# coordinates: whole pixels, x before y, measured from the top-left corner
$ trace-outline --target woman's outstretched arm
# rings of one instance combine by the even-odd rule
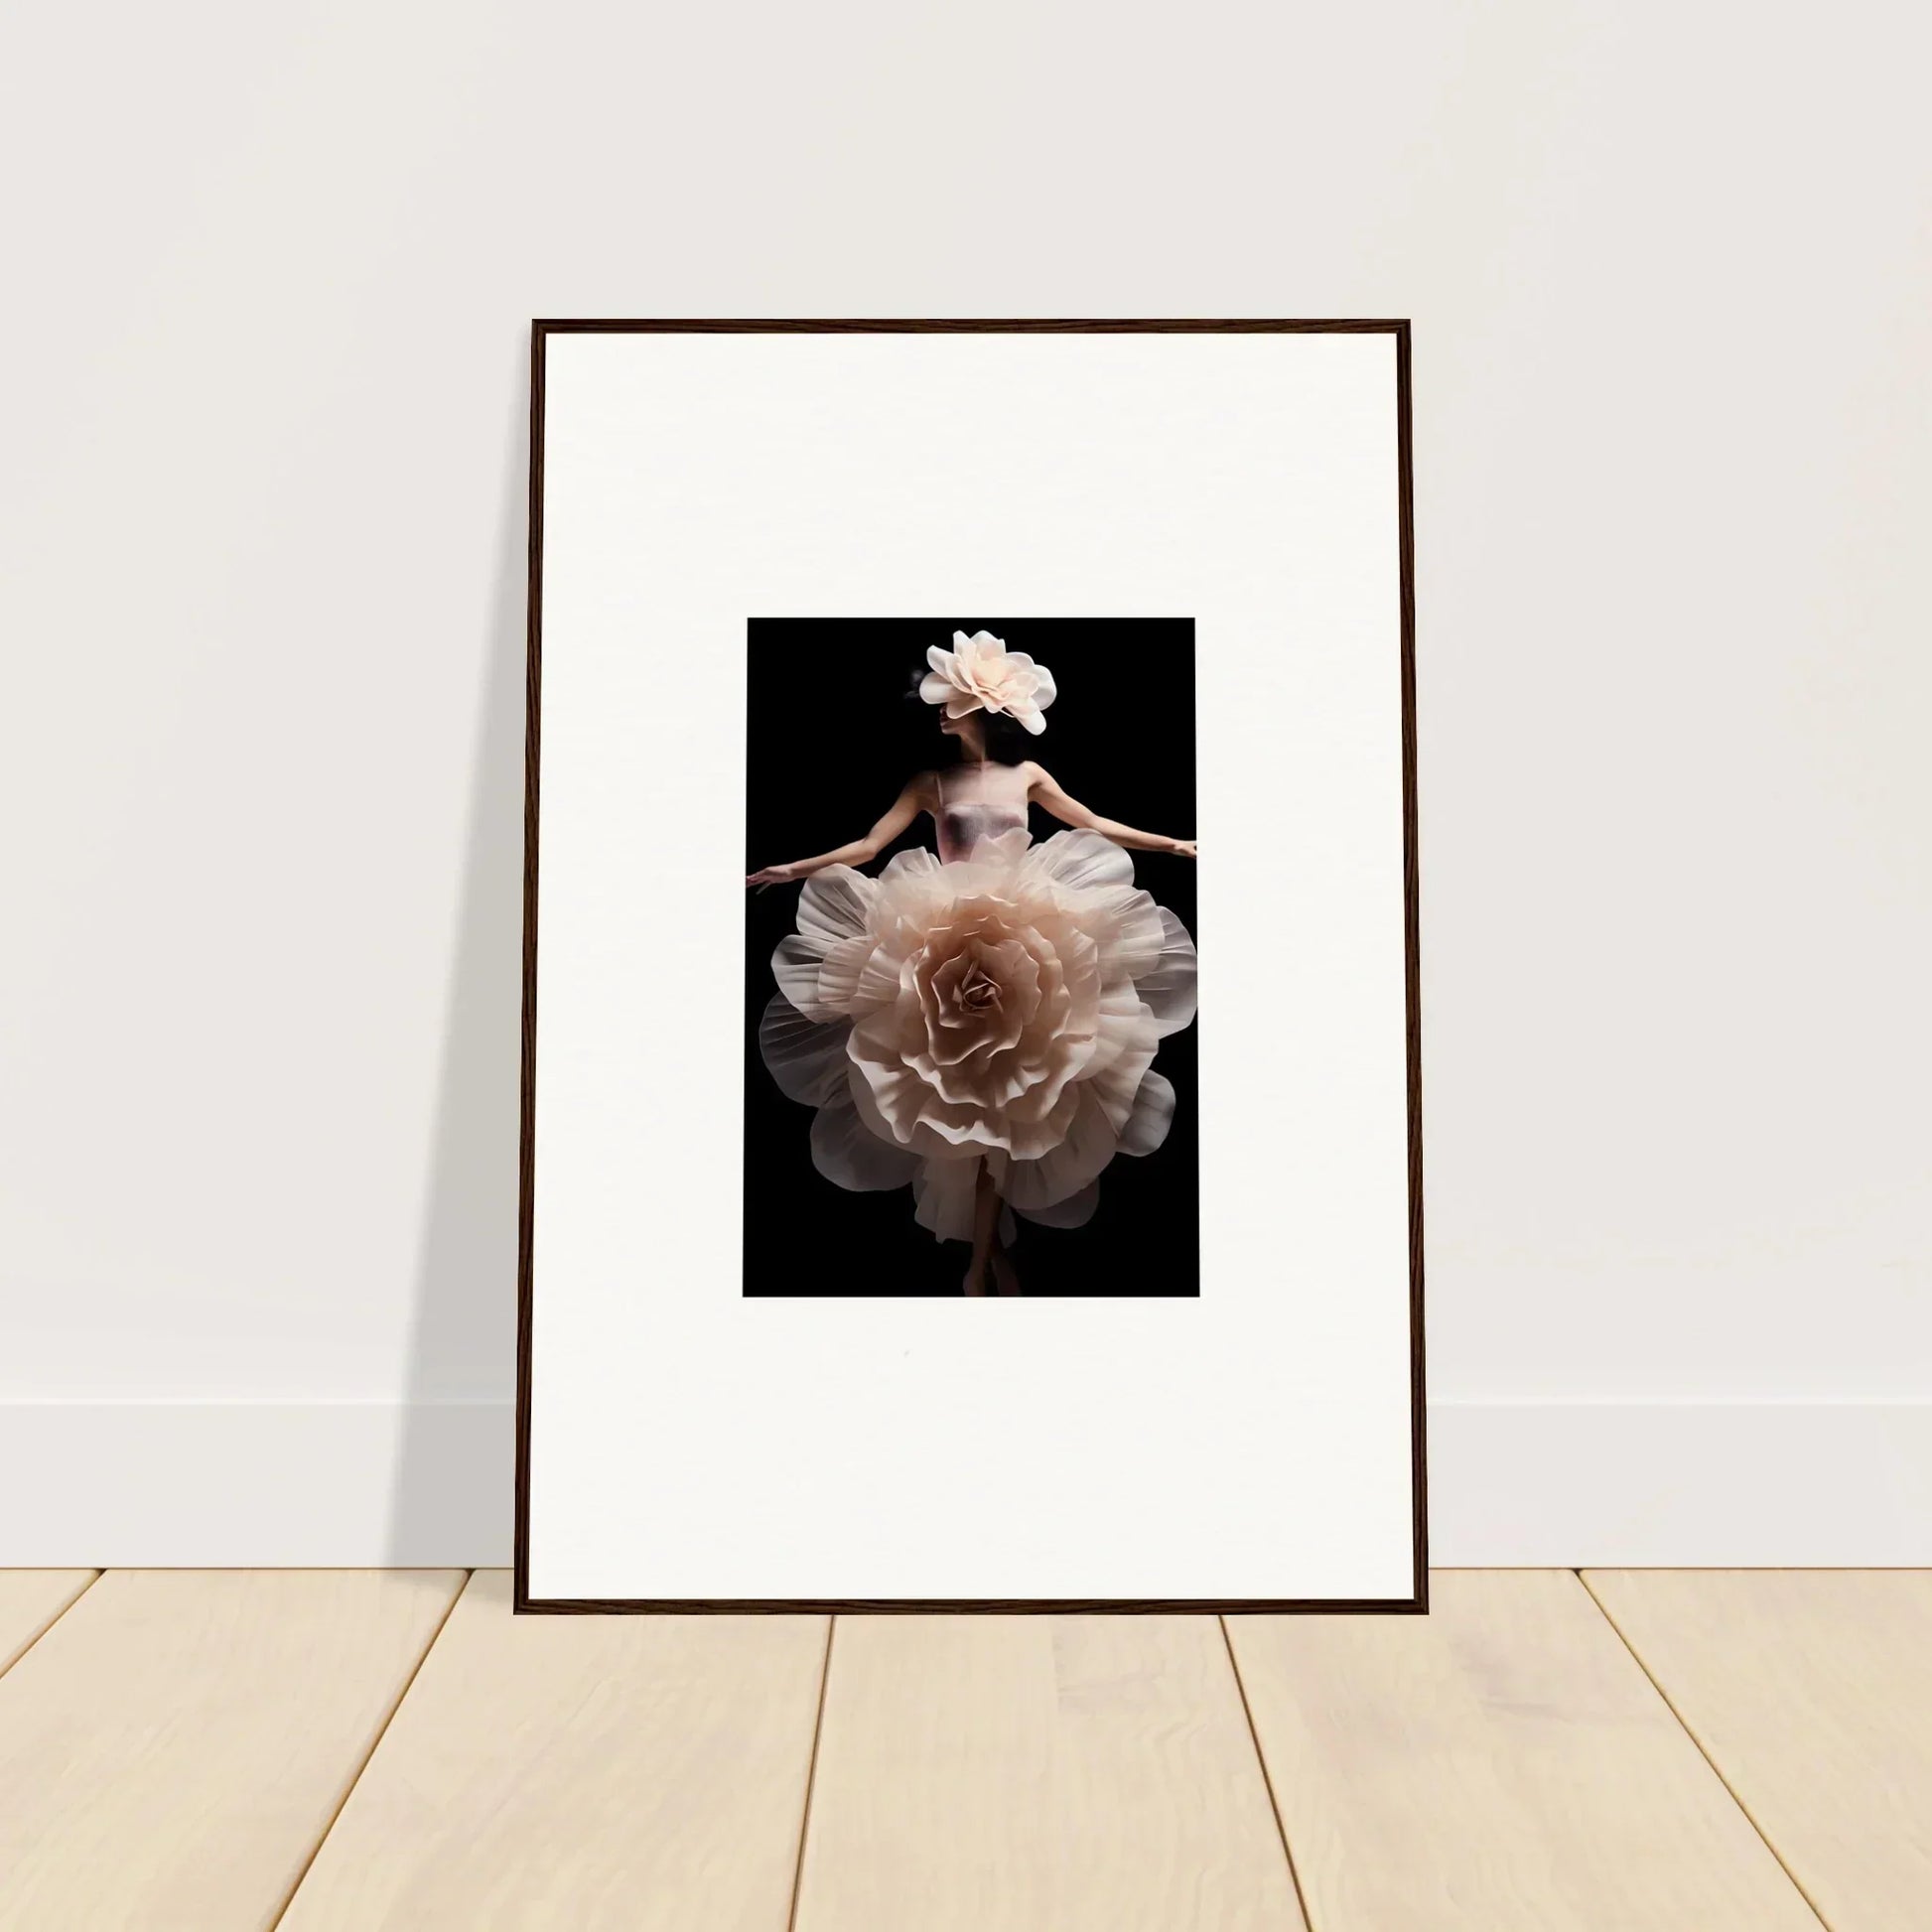
[[[823,854],[787,864],[762,868],[747,877],[747,886],[762,886],[800,880],[836,864],[866,864],[903,831],[926,804],[926,779],[923,774],[908,781],[893,804],[864,837]]]
[[[1030,778],[1029,796],[1052,816],[1074,828],[1092,830],[1129,849],[1172,853],[1191,859],[1197,857],[1195,842],[1143,831],[1099,815],[1066,793],[1043,767],[1030,761],[1026,768]]]

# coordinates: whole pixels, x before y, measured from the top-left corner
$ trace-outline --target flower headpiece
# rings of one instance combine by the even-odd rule
[[[947,717],[957,719],[977,710],[1009,715],[1033,735],[1044,732],[1043,709],[1055,699],[1056,687],[1050,672],[1024,652],[1007,652],[1003,640],[982,629],[970,636],[955,630],[952,651],[933,645],[927,653],[930,670],[919,686],[919,696],[930,704],[944,704]]]

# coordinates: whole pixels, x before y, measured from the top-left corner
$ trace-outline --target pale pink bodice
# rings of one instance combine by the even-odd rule
[[[969,858],[980,841],[1028,825],[1028,781],[1020,767],[991,762],[940,769],[935,774],[938,795],[935,816],[940,860],[948,863]]]

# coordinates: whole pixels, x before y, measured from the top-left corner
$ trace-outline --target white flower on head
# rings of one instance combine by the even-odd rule
[[[955,630],[952,651],[934,645],[927,652],[930,669],[920,684],[920,696],[928,703],[944,705],[947,717],[956,719],[977,710],[1009,715],[1035,736],[1044,731],[1043,709],[1055,699],[1056,687],[1050,672],[1025,652],[1007,652],[1003,640],[982,629],[971,636]]]

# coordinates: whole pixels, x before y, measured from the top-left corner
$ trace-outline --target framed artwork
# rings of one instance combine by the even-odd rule
[[[1409,325],[1400,321],[539,321],[533,333],[516,1566],[519,1610],[1412,1610],[1426,1608],[1422,1195]]]

